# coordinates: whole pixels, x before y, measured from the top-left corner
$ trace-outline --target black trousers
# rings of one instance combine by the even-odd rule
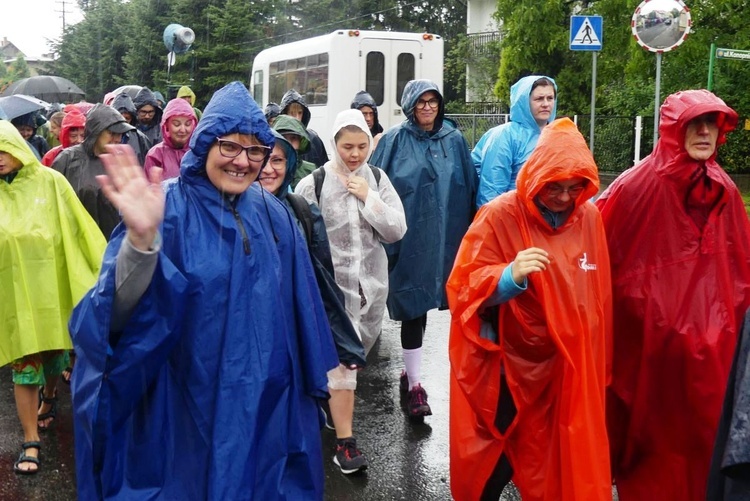
[[[426,328],[427,314],[426,314],[414,319],[402,321],[401,326],[401,343],[403,349],[416,349],[422,346],[424,332]]]
[[[484,487],[480,501],[498,501],[505,487],[512,480],[513,470],[504,452],[500,457],[490,477]],[[508,388],[505,376],[501,375],[500,395],[495,422],[495,426],[502,432],[505,432],[512,422],[517,413],[516,407]]]

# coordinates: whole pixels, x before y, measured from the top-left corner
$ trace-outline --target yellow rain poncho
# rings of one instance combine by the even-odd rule
[[[97,277],[106,243],[102,233],[81,204],[72,188],[61,174],[44,166],[38,161],[16,129],[11,123],[0,119],[0,152],[8,153],[24,164],[12,180],[0,179],[0,285],[0,366],[27,355],[44,351],[73,348],[66,324],[74,306],[94,283]]]

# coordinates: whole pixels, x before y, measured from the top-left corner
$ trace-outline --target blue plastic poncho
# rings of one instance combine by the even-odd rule
[[[231,202],[205,176],[205,160],[216,138],[235,132],[254,135],[264,144],[273,145],[273,137],[261,111],[238,81],[215,93],[190,141],[191,151],[183,158],[181,178],[165,185],[166,199],[162,246],[153,280],[121,332],[109,332],[115,282],[116,255],[125,235],[124,227],[117,228],[107,250],[99,282],[76,308],[70,326],[78,357],[73,382],[78,493],[80,499],[187,500],[191,499],[322,500],[323,476],[317,398],[327,397],[326,372],[338,363],[303,237],[282,204],[255,184]]]
[[[405,86],[401,104],[407,120],[387,131],[381,139],[369,162],[385,171],[401,199],[404,209],[408,229],[402,240],[385,246],[389,262],[389,294],[387,304],[390,316],[394,320],[408,320],[417,318],[434,308],[447,308],[445,285],[462,238],[472,219],[477,180],[467,144],[463,136],[450,121],[444,119],[444,104],[437,86],[429,80],[412,80]],[[441,98],[434,129],[428,132],[418,127],[414,115],[414,110],[419,96],[432,90]]]
[[[534,82],[541,78],[551,81],[557,93],[557,88],[553,79],[539,75],[532,75],[520,79],[511,88],[511,97],[510,122],[494,127],[485,133],[471,152],[472,160],[479,176],[479,184],[476,203],[477,208],[493,199],[501,194],[516,188],[516,178],[520,169],[534,149],[539,138],[541,131],[532,114],[530,104],[530,96]],[[557,99],[556,101],[548,122],[555,120]]]

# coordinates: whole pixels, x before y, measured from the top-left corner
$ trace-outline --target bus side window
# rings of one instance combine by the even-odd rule
[[[288,89],[286,86],[286,61],[280,61],[269,64],[269,101],[280,103],[282,96]]]
[[[254,100],[258,103],[263,103],[263,70],[257,70],[254,74],[253,80],[254,84],[253,89],[253,96]]]
[[[307,71],[306,78],[307,90],[306,95],[308,105],[323,105],[327,104],[328,92],[328,53],[322,53],[307,57]]]
[[[413,54],[409,53],[402,53],[398,55],[397,62],[397,82],[396,105],[399,106],[404,87],[407,83],[415,78],[415,59]]]
[[[365,90],[372,96],[378,106],[383,105],[385,81],[384,83],[385,63],[384,53],[379,52],[368,52],[366,59],[366,86]]]

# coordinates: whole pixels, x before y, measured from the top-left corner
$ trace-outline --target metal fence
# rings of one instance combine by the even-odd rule
[[[596,116],[595,120],[594,139],[594,157],[600,171],[621,172],[633,165],[636,158],[641,159],[651,152],[653,145],[653,117],[643,116],[640,121],[640,131],[637,127],[637,117],[615,116]],[[486,131],[509,120],[509,114],[452,114],[446,116],[455,122],[472,149]],[[577,125],[588,143],[590,127],[590,116],[580,116],[570,117]],[[634,154],[637,147],[639,151],[638,157]],[[635,139],[640,133],[640,140]]]
[[[470,148],[474,147],[484,133],[493,127],[506,123],[509,119],[509,115],[505,114],[449,114],[445,116],[452,120],[463,134],[469,144]]]

